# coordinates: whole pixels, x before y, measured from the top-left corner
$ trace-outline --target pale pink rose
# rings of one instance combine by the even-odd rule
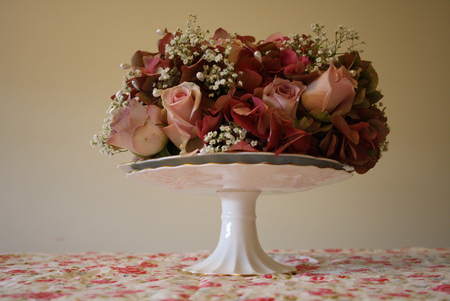
[[[329,69],[309,85],[303,94],[301,100],[302,103],[308,111],[316,110],[325,111],[331,114],[334,112],[340,111],[340,115],[345,115],[350,111],[354,101],[355,93],[356,81],[348,75],[348,73],[344,67],[337,68],[332,64]]]
[[[147,157],[156,154],[162,150],[168,142],[168,138],[163,131],[163,121],[162,110],[155,105],[151,105],[146,108],[136,100],[132,99],[127,107],[120,108],[113,117],[113,121],[111,124],[113,131],[106,143],[120,149],[126,149],[132,152],[139,157]]]
[[[296,113],[299,101],[302,94],[306,89],[305,85],[298,81],[291,81],[279,78],[276,78],[275,80],[264,88],[263,96],[262,100],[270,107],[280,108],[292,119],[296,119]]]
[[[189,140],[197,137],[195,122],[203,118],[200,106],[202,95],[199,87],[194,83],[188,82],[184,82],[177,86],[165,90],[161,96],[163,105],[167,112],[167,118],[168,126],[164,128],[164,132],[175,145],[180,149],[182,154],[186,152],[186,146]]]

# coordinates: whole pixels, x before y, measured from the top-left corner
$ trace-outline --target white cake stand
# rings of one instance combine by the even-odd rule
[[[284,265],[274,261],[263,251],[258,239],[256,224],[255,206],[258,196],[262,194],[277,194],[304,191],[350,178],[352,169],[333,160],[318,158],[302,155],[280,155],[276,158],[273,153],[217,153],[219,154],[199,155],[187,158],[179,156],[169,157],[119,165],[121,169],[127,172],[127,178],[159,185],[176,190],[185,190],[197,193],[217,194],[222,201],[222,223],[219,242],[213,253],[205,260],[183,270],[194,273],[230,275],[253,275],[295,272],[295,267]]]

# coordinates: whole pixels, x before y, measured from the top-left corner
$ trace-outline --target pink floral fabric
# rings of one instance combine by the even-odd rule
[[[99,299],[162,300],[170,301],[183,300],[230,300],[253,301],[288,300],[320,300],[324,299],[347,300],[450,300],[450,249],[407,248],[395,250],[345,250],[337,249],[323,250],[283,251],[275,250],[268,253],[276,260],[296,267],[298,273],[291,275],[267,275],[243,277],[239,276],[214,276],[196,275],[184,272],[182,268],[196,263],[208,256],[208,252],[153,254],[98,253],[61,254],[22,253],[18,254],[0,254],[0,300],[86,300]]]

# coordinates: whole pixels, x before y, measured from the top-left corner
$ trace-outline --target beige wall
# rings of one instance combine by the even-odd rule
[[[156,28],[184,28],[189,13],[197,13],[200,26],[213,31],[218,27],[263,39],[274,31],[308,33],[312,22],[324,22],[330,32],[339,24],[356,27],[367,44],[362,58],[372,61],[378,73],[392,132],[389,137],[391,147],[376,167],[366,175],[357,175],[351,180],[303,193],[261,198],[257,206],[259,239],[265,249],[348,248],[395,248],[413,246],[450,247],[449,120],[450,115],[448,74],[449,60],[450,1],[306,1],[296,0],[262,1],[101,1],[97,0],[51,1],[0,0],[0,146],[0,252],[39,251],[140,251],[151,252],[190,251],[215,248],[220,225],[220,203],[215,197],[187,195],[128,181],[116,167],[118,163],[131,160],[127,153],[109,159],[90,147],[89,141],[101,126],[110,96],[120,88],[123,73],[118,66],[129,59],[136,49],[156,50]]]

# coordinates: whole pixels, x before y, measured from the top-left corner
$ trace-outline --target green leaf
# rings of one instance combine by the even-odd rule
[[[329,123],[331,124],[322,124],[322,126],[315,131],[315,133],[319,132],[323,132],[327,133],[328,132],[332,129],[333,125],[334,124]]]
[[[312,121],[306,117],[301,118],[303,119],[297,120],[295,122],[295,126],[296,128],[301,130],[306,131],[307,128],[309,128],[313,121]]]
[[[155,157],[156,158],[164,157],[169,156],[171,155],[169,151],[167,149],[167,145],[166,145],[163,150],[156,154]]]
[[[317,109],[316,109],[309,112],[313,118],[314,117],[317,121],[318,120],[322,122],[331,122],[331,117],[328,112],[325,111],[323,112]]]
[[[379,152],[376,150],[369,150],[371,149],[367,150],[368,157],[369,155],[372,159],[377,160],[379,159]]]
[[[166,145],[163,150],[162,150],[153,157],[154,158],[166,157],[167,156],[177,155],[181,152],[180,151],[170,140]]]
[[[319,130],[322,124],[321,122],[314,120],[314,121],[311,125],[306,131],[306,132],[315,133]]]
[[[357,106],[360,108],[367,109],[369,108],[371,104],[368,100],[369,99],[364,99],[363,102],[362,102]]]
[[[354,100],[353,105],[357,105],[361,103],[364,99],[366,94],[366,89],[364,88],[360,90],[356,95]]]
[[[366,98],[373,104],[377,103],[379,100],[383,98],[383,96],[380,91],[375,90],[375,91],[366,94]]]
[[[367,87],[367,93],[371,93],[376,90],[376,89],[378,85],[378,76],[375,72],[371,74],[371,77],[369,85]]]

